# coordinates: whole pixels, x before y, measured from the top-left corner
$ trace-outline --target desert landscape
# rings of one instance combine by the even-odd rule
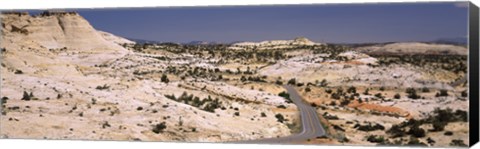
[[[366,145],[465,146],[469,144],[467,58],[468,51],[467,46],[441,43],[407,42],[356,44],[338,44],[313,42],[306,37],[293,37],[289,40],[272,40],[257,42],[213,43],[203,42],[189,44],[168,42],[142,43],[95,29],[80,13],[48,11],[34,15],[24,12],[1,12],[1,105],[0,136],[4,138],[99,140],[252,143],[313,144],[330,145]]]

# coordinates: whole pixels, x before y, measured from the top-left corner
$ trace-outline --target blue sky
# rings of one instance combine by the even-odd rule
[[[106,31],[123,37],[168,42],[211,41],[223,42],[244,41],[256,41],[280,39],[291,39],[302,36],[318,42],[343,43],[386,42],[403,41],[429,41],[441,38],[467,37],[467,25],[468,9],[463,1],[453,3],[414,3],[392,4],[333,4],[253,6],[196,7],[179,7],[100,9],[88,9],[76,10],[93,25],[96,29]]]

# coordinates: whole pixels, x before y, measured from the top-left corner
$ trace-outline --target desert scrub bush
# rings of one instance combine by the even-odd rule
[[[4,105],[8,102],[6,101],[10,98],[4,96],[4,97],[1,98],[1,108],[2,112],[1,110],[1,115],[6,115],[7,113],[5,109],[6,109],[6,105]]]
[[[167,127],[165,122],[160,122],[162,123],[159,123],[155,125],[153,125],[152,132],[156,133],[157,134],[158,134],[164,131]]]
[[[367,141],[374,143],[384,143],[385,141],[385,140],[384,136],[370,135],[367,137]]]
[[[291,78],[288,82],[289,85],[296,85],[296,78]]]
[[[435,97],[444,97],[449,96],[448,91],[443,89],[441,90],[440,91],[436,93]]]
[[[281,114],[279,113],[274,116],[276,117],[278,122],[283,123],[285,120],[284,116]]]
[[[420,90],[425,93],[426,93],[430,92],[429,88],[425,87],[424,87]]]
[[[437,132],[435,131],[443,131],[445,127],[447,124],[447,122],[443,122],[438,120],[435,120],[432,124],[433,129],[429,131]]]
[[[322,87],[326,87],[328,84],[326,79],[324,79],[320,82],[319,86]]]
[[[350,100],[346,99],[343,99],[342,101],[341,99],[340,106],[348,106],[346,105],[350,104]]]
[[[460,110],[456,110],[455,113],[452,109],[448,108],[445,109],[435,108],[432,115],[426,119],[430,122],[434,122],[436,121],[449,123],[447,122],[467,122],[468,120],[468,112],[466,111]]]
[[[356,93],[356,88],[353,86],[352,86],[347,89],[347,93]]]
[[[247,81],[247,78],[245,76],[241,76],[240,80],[243,82]]]
[[[282,80],[277,80],[276,79],[275,84],[279,85],[283,85],[283,84]]]
[[[267,117],[267,115],[263,112],[261,112],[261,117]]]
[[[18,70],[15,70],[14,74],[23,74],[23,71],[16,69]]]
[[[162,74],[161,78],[161,82],[168,83],[169,83],[169,80],[167,75],[166,74]]]
[[[1,98],[1,102],[2,108],[4,108],[6,103],[7,103],[7,101],[9,98],[5,96]]]
[[[304,86],[304,83],[298,83],[295,85],[299,87]]]
[[[452,136],[453,134],[453,132],[449,131],[447,131],[443,134],[446,136]]]
[[[360,98],[358,98],[357,101],[359,104],[363,103],[363,100]]]
[[[183,92],[182,95],[177,98],[172,94],[173,95],[164,95],[165,97],[178,102],[190,105],[192,106],[208,112],[215,112],[215,109],[219,108],[222,106],[222,102],[220,102],[218,98],[212,99],[211,96],[207,96],[209,97],[202,99],[204,100],[200,100],[200,98],[195,96],[192,94],[188,94],[187,92]]]
[[[23,95],[21,99],[22,100],[28,101],[30,100],[34,100],[37,98],[34,98],[33,92],[28,93],[25,91],[24,90]]]
[[[341,97],[346,95],[345,94],[343,91],[343,88],[339,87],[336,92],[331,94],[331,98],[333,99],[340,100]]]
[[[410,127],[409,131],[406,133],[414,137],[419,138],[425,137],[426,134],[424,129],[421,128],[417,125],[413,125],[415,126]]]
[[[418,99],[422,97],[418,95],[417,96],[416,90],[413,88],[408,88],[406,89],[407,97],[413,99]]]
[[[399,93],[396,93],[393,98],[396,99],[400,99],[401,97]]]
[[[362,93],[365,95],[371,95],[369,93],[369,89],[368,88]]]
[[[461,92],[461,97],[468,97],[468,95],[467,90],[465,90]]]
[[[99,90],[105,90],[110,88],[110,86],[108,86],[105,84],[102,86],[97,86],[96,89]]]
[[[310,92],[311,91],[310,87],[306,87],[305,90],[305,92]]]
[[[414,137],[410,137],[410,139],[407,143],[407,145],[416,146],[427,146],[425,143],[421,142],[416,138]]]
[[[463,140],[461,140],[455,139],[451,141],[450,145],[452,146],[467,147],[467,146],[464,142]]]
[[[173,100],[177,100],[177,99],[174,94],[170,95],[163,95],[167,98]]]
[[[331,89],[327,88],[326,90],[325,88],[325,92],[329,94],[331,94],[333,91]]]
[[[288,108],[284,105],[278,105],[277,108],[285,109]]]
[[[378,98],[383,99],[385,97],[380,93],[376,93],[378,94],[373,95]]]
[[[281,92],[277,95],[286,99],[287,103],[292,103],[292,100],[290,98],[290,94],[286,93],[288,92],[283,91]]]
[[[105,121],[102,125],[103,130],[104,129],[108,127],[112,127],[111,126],[108,122],[109,121]]]
[[[335,115],[332,115],[327,112],[326,111],[323,115],[324,118],[328,120],[339,120],[339,117]]]
[[[427,143],[431,145],[433,145],[437,142],[436,141],[429,137],[427,139]]]
[[[362,125],[358,124],[354,125],[353,129],[354,128],[355,128],[360,131],[365,131],[369,132],[367,131],[383,130],[385,129],[385,127],[379,124],[371,125],[373,124],[369,123],[366,125]]]
[[[404,130],[401,126],[397,125],[393,125],[390,129],[386,131],[387,133],[391,135],[391,137],[395,138],[399,137],[403,137],[406,134]]]

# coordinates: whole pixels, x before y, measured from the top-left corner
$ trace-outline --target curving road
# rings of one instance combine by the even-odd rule
[[[278,144],[286,144],[294,142],[306,141],[306,140],[315,138],[325,136],[325,131],[323,127],[320,122],[318,115],[315,108],[304,102],[299,94],[295,89],[295,88],[289,85],[285,85],[284,87],[290,95],[290,97],[294,104],[298,107],[300,114],[302,126],[302,131],[299,133],[284,137],[274,138],[270,138],[254,140],[243,141],[239,143],[257,143]]]

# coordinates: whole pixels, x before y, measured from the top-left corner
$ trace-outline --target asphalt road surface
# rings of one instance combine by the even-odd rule
[[[321,124],[317,113],[315,108],[303,101],[301,97],[294,87],[287,85],[284,86],[290,96],[290,98],[297,107],[298,107],[300,114],[302,126],[302,132],[288,136],[276,138],[268,138],[256,140],[250,140],[238,142],[237,143],[254,143],[277,144],[289,144],[293,142],[306,141],[306,140],[324,136],[326,135],[325,131]]]

